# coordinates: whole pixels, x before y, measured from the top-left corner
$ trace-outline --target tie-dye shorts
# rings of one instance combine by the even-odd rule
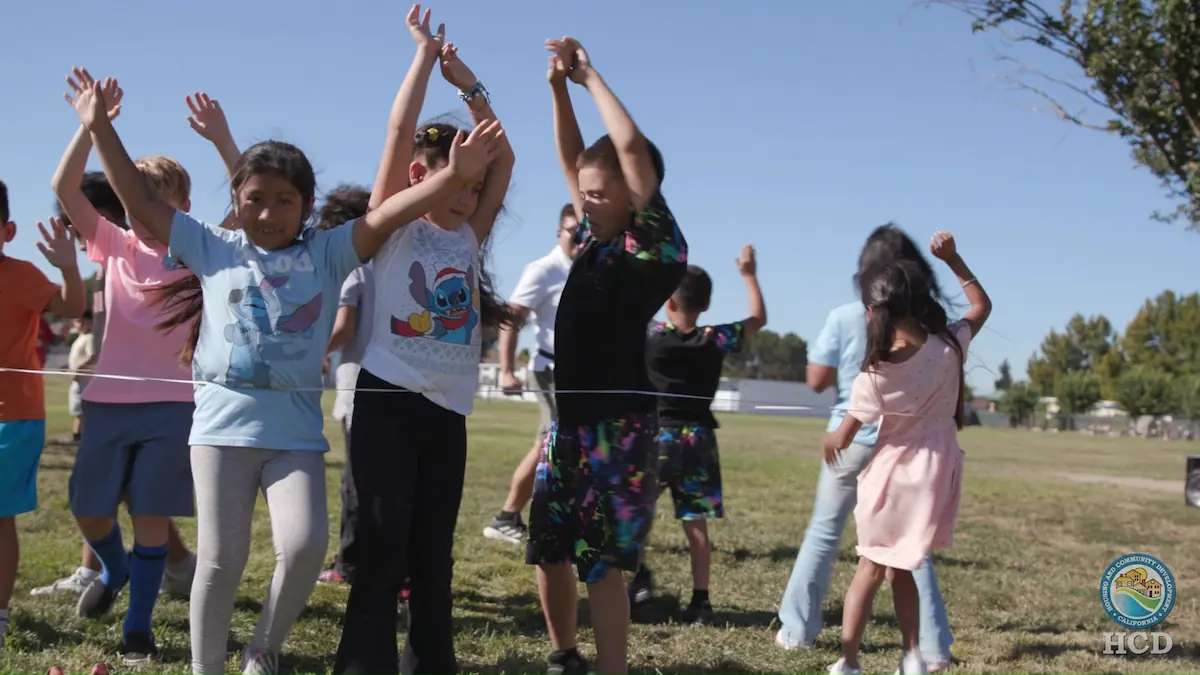
[[[530,564],[575,563],[580,581],[591,583],[600,581],[609,569],[636,571],[651,524],[657,494],[658,428],[655,414],[638,414],[590,425],[563,429],[555,422],[547,436],[537,469],[531,508],[526,561]]]
[[[717,441],[714,429],[704,426],[665,426],[660,429],[658,438],[659,460],[658,474],[661,487],[670,489],[675,508],[676,519],[684,520],[723,518],[722,483]]]

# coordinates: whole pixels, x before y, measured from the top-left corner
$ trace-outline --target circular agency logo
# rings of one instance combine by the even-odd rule
[[[1102,577],[1099,591],[1102,604],[1108,615],[1115,622],[1129,629],[1145,629],[1156,625],[1165,619],[1172,609],[1175,599],[1175,580],[1169,569],[1158,558],[1142,553],[1134,553],[1119,557],[1107,567]]]

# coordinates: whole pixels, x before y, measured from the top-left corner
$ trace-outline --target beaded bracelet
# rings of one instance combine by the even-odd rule
[[[484,100],[490,103],[490,95],[484,86],[481,82],[477,82],[469,91],[465,92],[460,91],[458,94],[459,98],[464,102],[468,103],[473,99],[482,94]]]

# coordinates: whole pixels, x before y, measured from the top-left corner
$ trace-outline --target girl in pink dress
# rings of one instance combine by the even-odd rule
[[[956,251],[955,242],[949,233],[937,232],[931,242],[931,254],[946,262],[961,283],[971,307],[961,321],[950,322],[933,289],[933,279],[912,261],[895,261],[877,266],[859,278],[861,296],[867,309],[867,349],[862,372],[853,384],[848,414],[839,428],[824,437],[825,460],[834,464],[862,425],[881,421],[875,456],[859,476],[858,501],[854,513],[857,525],[859,565],[844,602],[842,658],[828,669],[834,675],[861,673],[857,655],[876,591],[886,577],[891,586],[904,649],[899,673],[926,673],[918,647],[919,605],[912,573],[933,548],[950,548],[959,505],[964,455],[957,442],[957,431],[963,427],[963,366],[970,340],[978,333],[991,311],[991,301]]]

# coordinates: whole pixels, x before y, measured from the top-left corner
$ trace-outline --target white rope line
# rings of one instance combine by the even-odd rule
[[[78,376],[90,379],[106,379],[137,382],[156,382],[197,386],[219,386],[236,390],[259,390],[256,389],[232,387],[216,382],[183,379],[84,372],[61,369],[19,369],[0,366],[0,372],[58,376]],[[488,385],[486,392],[497,392],[509,396],[526,393],[555,395],[636,395],[667,398],[673,398],[714,402],[712,398],[698,395],[622,389],[585,390],[547,389],[530,388],[508,389]],[[371,393],[423,393],[413,389],[338,387],[323,387],[262,388],[263,391],[302,392],[349,391]],[[833,411],[835,406],[808,406],[777,404],[772,402],[738,399],[739,403],[752,404],[755,410],[774,411]],[[912,414],[896,412],[882,412],[882,416],[941,419],[951,419],[945,416]],[[860,410],[848,408],[837,408],[844,412],[861,412]]]

